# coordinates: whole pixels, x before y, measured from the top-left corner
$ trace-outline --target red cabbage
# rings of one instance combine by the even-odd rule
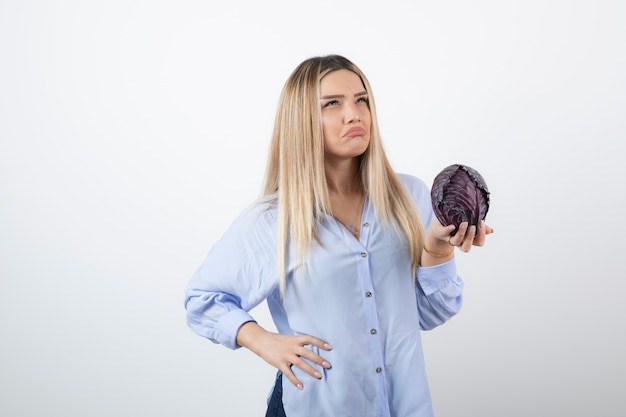
[[[445,168],[435,177],[431,191],[432,206],[437,219],[445,226],[452,224],[457,226],[451,235],[455,235],[460,224],[467,221],[471,225],[476,225],[485,218],[489,208],[489,192],[484,178],[473,168],[459,164],[454,164]]]

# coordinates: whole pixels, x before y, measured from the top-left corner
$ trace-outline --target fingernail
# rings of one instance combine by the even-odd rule
[[[315,377],[319,379],[322,377],[321,373],[316,371],[314,374]]]
[[[301,391],[303,390],[303,388],[302,383],[301,385],[300,383],[295,386]]]
[[[479,224],[479,228],[482,229],[484,229],[485,225],[485,221],[483,220],[481,220]]]
[[[324,368],[328,369],[331,368],[331,364],[329,362],[325,361],[322,364]]]
[[[332,348],[328,343],[325,343],[324,345],[324,349],[325,348],[329,350],[333,349]]]

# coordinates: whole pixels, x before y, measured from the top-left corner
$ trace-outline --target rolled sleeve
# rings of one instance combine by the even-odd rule
[[[220,319],[216,324],[214,331],[218,337],[217,341],[230,349],[236,349],[240,347],[236,342],[237,335],[239,330],[244,323],[252,321],[256,321],[248,313],[243,310],[239,309],[237,310],[233,310],[220,318]]]
[[[420,327],[424,330],[430,330],[446,322],[460,311],[463,299],[462,297],[464,284],[461,278],[456,271],[456,263],[452,259],[451,261],[438,265],[430,267],[418,267],[416,291],[420,316]]]
[[[427,267],[420,267],[417,272],[417,278],[426,296],[441,290],[457,279],[457,273],[456,264],[453,259],[449,261],[438,265]]]

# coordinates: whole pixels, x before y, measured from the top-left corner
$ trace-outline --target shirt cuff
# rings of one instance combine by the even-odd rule
[[[457,272],[455,260],[451,259],[450,261],[440,264],[426,267],[420,266],[417,272],[417,279],[425,295],[430,295],[441,290],[457,278]]]
[[[225,315],[216,323],[215,330],[218,335],[219,335],[218,342],[231,349],[237,349],[241,347],[236,342],[237,335],[240,328],[244,323],[251,321],[256,321],[247,312],[241,309],[237,309],[231,311]]]

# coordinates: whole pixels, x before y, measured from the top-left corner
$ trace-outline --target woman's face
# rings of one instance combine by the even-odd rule
[[[325,160],[328,161],[354,158],[363,154],[369,145],[371,124],[371,116],[368,101],[368,95],[358,75],[348,70],[337,70],[326,75],[321,81],[320,89],[322,121],[324,140]]]

